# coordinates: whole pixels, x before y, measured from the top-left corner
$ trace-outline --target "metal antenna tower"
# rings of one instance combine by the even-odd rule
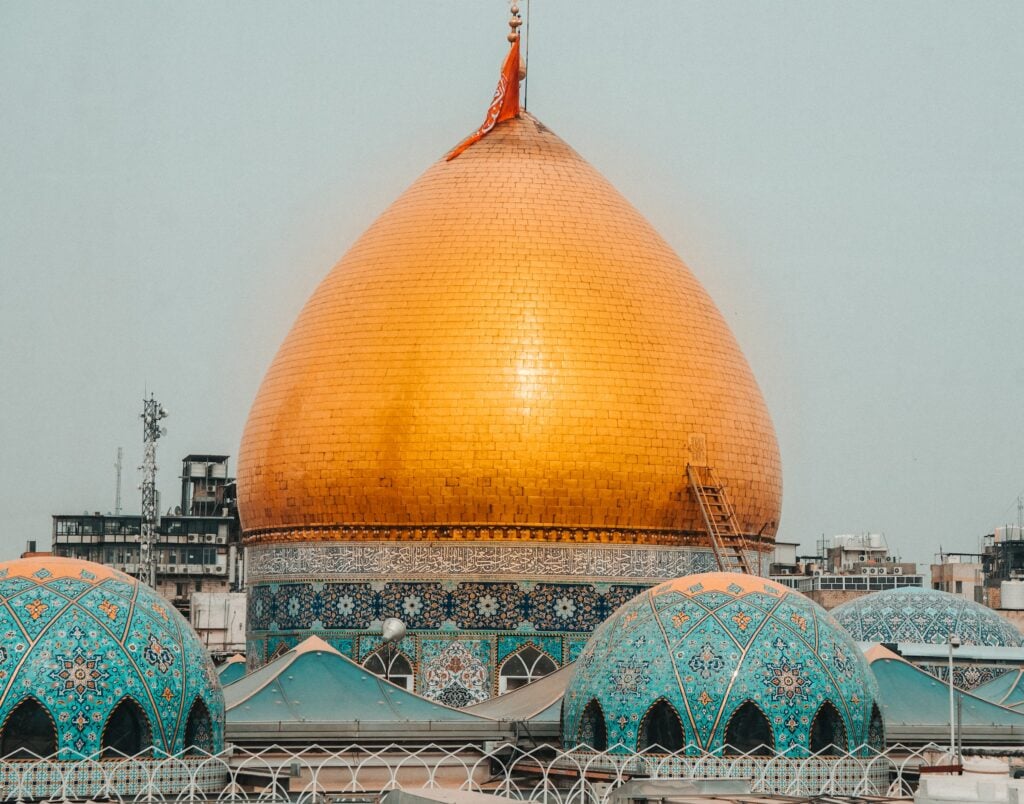
[[[142,496],[140,550],[140,580],[155,589],[157,580],[156,563],[157,496],[156,487],[156,441],[167,432],[159,423],[167,414],[162,405],[151,395],[148,400],[144,399],[144,409],[142,414],[144,433],[144,459],[142,467],[143,477],[141,486]]]
[[[116,472],[116,488],[114,512],[115,516],[119,516],[122,511],[122,495],[121,497],[122,485],[123,448],[118,446],[116,461],[114,465]]]

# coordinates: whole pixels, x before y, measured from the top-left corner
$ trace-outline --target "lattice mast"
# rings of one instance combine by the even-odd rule
[[[144,399],[144,408],[142,413],[144,436],[144,457],[141,469],[143,474],[141,487],[142,495],[139,580],[155,589],[157,580],[156,565],[157,505],[156,476],[156,442],[167,430],[159,424],[167,415],[162,405],[151,395],[149,399]]]

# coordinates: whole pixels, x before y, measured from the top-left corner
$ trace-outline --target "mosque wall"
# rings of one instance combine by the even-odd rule
[[[509,656],[531,644],[559,666],[575,659],[592,631],[616,609],[647,588],[665,580],[716,569],[714,555],[707,549],[558,545],[396,543],[382,542],[373,544],[315,544],[249,547],[248,641],[247,654],[251,669],[315,633],[350,658],[363,663],[380,645],[380,623],[389,616],[405,621],[410,633],[399,646],[414,668],[416,691],[450,705],[465,705],[497,694],[500,668]],[[764,557],[752,551],[748,558],[755,567]]]

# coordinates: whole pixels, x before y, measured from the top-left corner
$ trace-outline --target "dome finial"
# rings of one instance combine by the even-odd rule
[[[510,18],[508,23],[510,30],[507,38],[510,43],[518,42],[520,38],[519,29],[522,23],[519,6],[514,0],[510,4]]]
[[[526,75],[520,58],[520,35],[518,30],[522,23],[518,5],[513,1],[510,7],[509,33],[507,37],[511,46],[502,66],[498,84],[482,125],[448,154],[446,160],[452,160],[492,130],[496,124],[519,116],[521,111],[520,100],[520,83]]]

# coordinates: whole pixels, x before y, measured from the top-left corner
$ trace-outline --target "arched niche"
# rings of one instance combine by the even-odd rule
[[[116,706],[105,723],[101,740],[101,756],[105,758],[114,758],[120,756],[132,756],[152,748],[152,732],[149,720],[137,702],[130,697],[125,697]]]
[[[809,749],[812,754],[838,755],[844,753],[848,750],[847,732],[846,727],[841,715],[831,702],[825,701],[819,708],[811,723]]]
[[[214,753],[213,727],[212,720],[207,706],[201,698],[196,697],[190,709],[186,722],[184,738],[184,748],[186,752],[199,752]]]
[[[57,750],[57,735],[54,723],[48,711],[36,698],[30,696],[21,701],[9,714],[0,730],[0,757],[4,758],[21,759],[52,756]]]
[[[581,716],[577,738],[579,744],[588,746],[598,751],[604,751],[608,748],[607,730],[604,712],[597,699],[591,699],[585,707]]]
[[[869,722],[868,741],[869,746],[873,749],[880,752],[885,750],[886,745],[884,723],[880,710],[876,702],[872,707],[872,714]]]
[[[499,670],[499,694],[514,690],[551,673],[557,669],[555,662],[546,654],[533,645],[529,644],[524,646],[506,658]]]
[[[684,732],[681,720],[675,708],[666,699],[659,699],[647,711],[641,721],[638,732],[637,750],[640,752],[647,751],[670,753],[684,749]]]
[[[761,709],[752,701],[746,701],[734,711],[727,724],[725,734],[725,751],[727,755],[748,754],[762,755],[774,753],[775,746],[773,730],[767,717]]]

